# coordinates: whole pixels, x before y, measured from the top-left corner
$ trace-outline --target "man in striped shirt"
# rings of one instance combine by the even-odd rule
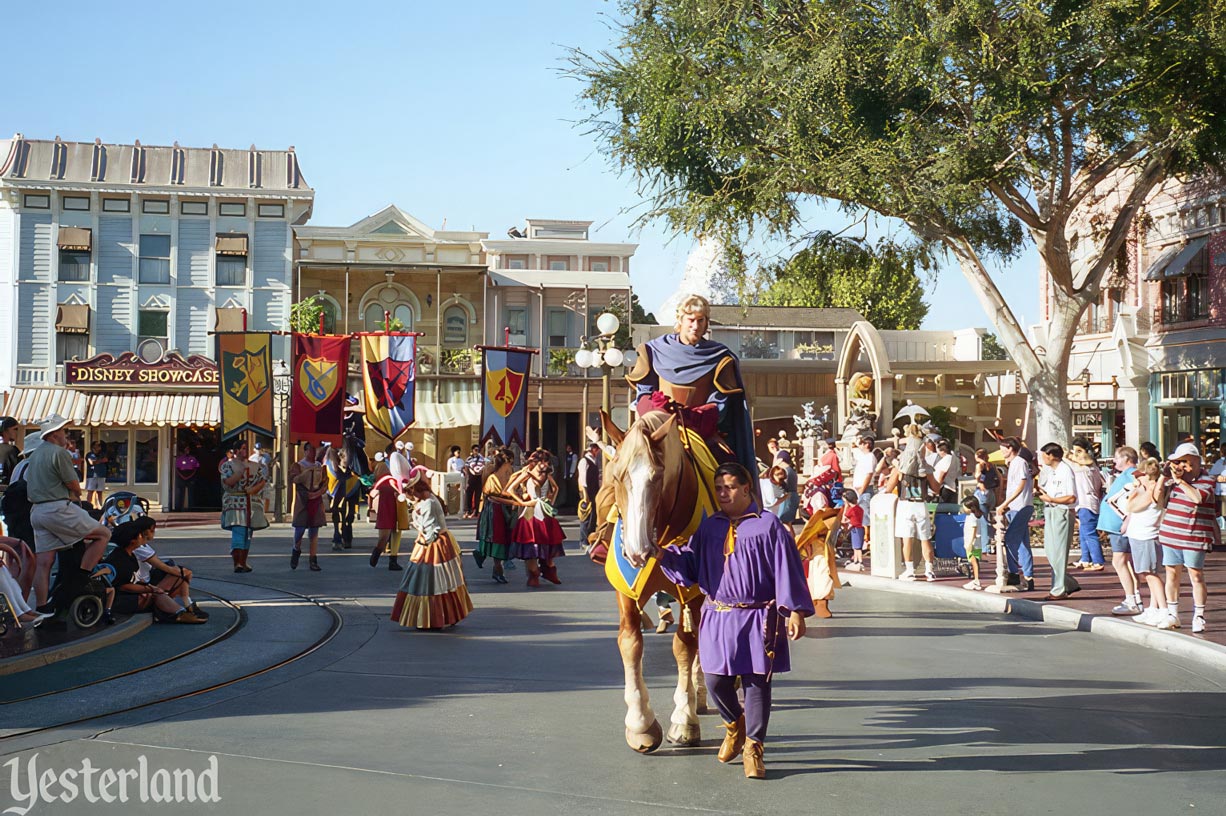
[[[1182,570],[1186,567],[1191,581],[1194,605],[1192,633],[1204,632],[1207,591],[1203,570],[1205,555],[1213,546],[1216,536],[1215,480],[1203,469],[1199,450],[1192,443],[1181,443],[1169,457],[1169,477],[1154,487],[1154,502],[1166,508],[1159,531],[1159,541],[1162,546],[1168,608],[1173,615],[1178,616],[1178,594]]]

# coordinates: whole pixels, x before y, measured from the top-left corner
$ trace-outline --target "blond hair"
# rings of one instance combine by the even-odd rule
[[[699,313],[709,318],[711,305],[707,298],[696,294],[691,294],[682,300],[677,307],[675,317],[676,322],[675,326],[679,331],[682,317],[687,314],[693,312]]]
[[[1161,478],[1161,464],[1156,458],[1147,458],[1138,465],[1138,469],[1145,475],[1151,479],[1158,480]]]

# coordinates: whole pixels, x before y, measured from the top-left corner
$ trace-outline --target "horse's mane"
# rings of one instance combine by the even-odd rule
[[[657,446],[653,444],[651,437],[671,416],[663,411],[652,411],[641,416],[630,426],[617,450],[617,454],[611,466],[620,473],[624,473],[626,468],[633,462],[646,458],[658,460]]]

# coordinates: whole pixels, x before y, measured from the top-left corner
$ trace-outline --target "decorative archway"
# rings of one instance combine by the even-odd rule
[[[841,350],[836,371],[837,410],[836,427],[841,428],[851,410],[849,386],[857,373],[855,367],[862,351],[868,356],[873,382],[873,409],[877,415],[876,434],[880,437],[885,434],[892,418],[894,377],[885,345],[878,331],[867,321],[858,321],[852,325]]]
[[[442,341],[443,345],[454,348],[468,346],[469,327],[477,324],[477,314],[474,305],[460,294],[455,294],[440,305]]]
[[[399,318],[405,325],[406,330],[412,330],[420,319],[422,311],[418,298],[407,286],[390,281],[372,286],[361,298],[359,313],[364,331],[378,331],[382,329],[383,311],[389,312],[393,318]],[[372,323],[371,316],[376,315]]]

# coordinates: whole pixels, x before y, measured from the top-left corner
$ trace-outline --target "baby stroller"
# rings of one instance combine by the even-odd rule
[[[113,528],[119,524],[149,514],[149,500],[128,491],[120,491],[110,495],[103,504],[101,508],[101,520],[106,526]]]

